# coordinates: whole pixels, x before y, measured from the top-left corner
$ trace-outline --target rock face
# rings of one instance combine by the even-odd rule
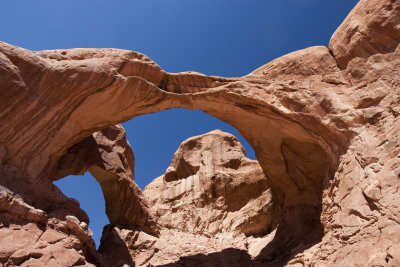
[[[182,257],[202,253],[216,253],[226,249],[235,248],[243,251],[239,254],[244,254],[253,238],[267,235],[274,230],[272,197],[267,185],[267,180],[257,161],[246,158],[244,149],[235,137],[227,133],[217,130],[200,136],[193,137],[183,142],[173,157],[171,165],[163,176],[157,178],[145,188],[144,194],[149,200],[152,213],[161,229],[160,239],[155,243],[156,254],[149,260],[153,264],[164,264],[177,261]],[[190,243],[190,249],[182,250],[181,243]],[[247,237],[251,237],[248,242]]]
[[[0,193],[0,266],[92,266],[99,264],[101,257],[95,250],[94,242],[91,238],[92,233],[88,227],[87,221],[81,221],[75,216],[69,215],[59,218],[62,212],[61,208],[56,213],[52,212],[45,213],[43,210],[36,209],[25,202],[20,196],[15,194],[6,188],[1,186]],[[70,200],[73,204],[77,204]],[[58,193],[62,196],[61,192]]]
[[[157,234],[157,228],[149,214],[147,201],[144,198],[142,192],[134,181],[134,157],[132,149],[126,138],[125,131],[121,125],[115,125],[94,133],[80,142],[69,148],[66,154],[60,159],[54,172],[51,176],[54,180],[65,177],[70,174],[84,174],[87,170],[94,176],[101,186],[104,196],[106,204],[106,212],[111,224],[121,224],[139,227],[153,234]],[[130,203],[128,206],[123,203]]]
[[[1,192],[0,235],[22,241],[2,243],[0,247],[0,264],[21,265],[57,261],[60,265],[107,264],[117,259],[105,253],[115,251],[133,264],[139,256],[146,262],[139,252],[146,251],[158,237],[162,239],[165,224],[176,224],[160,214],[154,215],[134,182],[129,158],[115,136],[103,132],[105,143],[96,141],[98,161],[90,162],[77,145],[94,133],[139,115],[177,107],[202,110],[230,124],[240,131],[253,148],[266,179],[266,186],[270,193],[270,216],[266,224],[277,227],[271,241],[265,244],[254,260],[268,266],[296,265],[382,266],[400,265],[400,200],[398,193],[400,182],[400,92],[400,26],[400,2],[393,0],[361,0],[331,38],[329,47],[312,47],[283,56],[240,78],[209,77],[193,72],[173,74],[166,72],[144,55],[135,52],[115,49],[76,49],[33,52],[0,42],[0,98],[3,107],[0,111],[0,178]],[[69,174],[83,172],[86,168],[94,174],[102,186],[107,202],[107,213],[113,224],[106,227],[101,252],[95,251],[86,226],[89,220],[76,201],[66,198],[51,182]],[[177,155],[171,167],[159,183],[165,189],[204,172],[201,166],[191,161],[197,158],[207,158],[203,151],[196,155]],[[228,255],[233,250],[225,250],[218,254],[193,251],[188,260],[207,265],[230,265],[231,261],[217,262],[221,255]],[[39,241],[49,229],[66,238],[47,242],[44,248]],[[244,250],[234,250],[236,254],[227,259],[251,259]],[[197,229],[189,219],[180,229]],[[207,222],[203,228],[211,233],[217,228]],[[68,252],[74,255],[72,261],[63,261]],[[219,192],[228,204],[230,195]],[[236,169],[223,167],[228,174]],[[225,206],[223,212],[236,212]],[[131,236],[137,241],[128,244]],[[58,251],[60,256],[48,256]],[[227,159],[235,158],[232,151]],[[164,204],[153,200],[155,206]],[[229,230],[224,225],[220,231]]]
[[[89,221],[86,214],[79,209],[79,205],[75,200],[67,198],[51,184],[47,184],[47,188],[41,185],[40,192],[45,195],[46,191],[50,187],[52,199],[47,201],[55,201],[54,208],[46,211],[36,209],[25,202],[23,198],[5,187],[0,186],[0,263],[10,266],[73,266],[77,265],[94,266],[106,266],[110,264],[109,251],[101,253],[96,252],[91,232],[88,228]],[[57,167],[52,175],[52,179],[58,179],[70,174],[82,174],[89,170],[101,185],[106,202],[106,212],[111,224],[108,228],[121,223],[141,230],[142,234],[149,233],[156,237],[160,231],[150,215],[147,202],[140,189],[134,182],[134,158],[131,146],[126,139],[125,131],[121,125],[115,125],[97,132],[68,149],[67,153],[59,160]],[[130,205],[123,205],[127,200]]]
[[[271,232],[273,228],[271,213],[272,198],[267,186],[267,180],[257,161],[246,158],[244,149],[236,138],[229,134],[217,130],[210,133],[188,139],[181,145],[173,157],[171,165],[163,176],[157,178],[145,188],[144,195],[150,200],[151,210],[159,225],[164,228],[180,230],[180,231],[211,236],[221,233],[242,233],[246,235],[261,235]]]

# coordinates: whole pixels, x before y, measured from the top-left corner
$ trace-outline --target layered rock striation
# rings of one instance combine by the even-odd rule
[[[89,220],[85,212],[79,209],[79,205],[76,200],[65,197],[56,187],[50,184],[41,184],[36,193],[50,196],[45,200],[53,202],[53,208],[37,209],[28,204],[24,198],[5,187],[0,186],[0,263],[10,266],[110,266],[110,260],[107,253],[98,253],[91,238],[92,233],[88,226]],[[53,181],[71,174],[78,175],[90,171],[101,186],[106,202],[106,212],[111,224],[117,226],[121,224],[136,228],[145,233],[149,233],[154,236],[158,236],[159,230],[149,212],[147,201],[134,181],[134,158],[131,146],[126,139],[125,131],[121,125],[115,125],[97,132],[68,149],[67,153],[60,159],[52,175]],[[23,189],[27,190],[32,189],[28,187]],[[128,201],[129,205],[123,205]]]
[[[184,257],[200,254],[218,253],[224,250],[235,249],[220,258],[225,261],[231,256],[246,255],[250,265],[249,246],[254,257],[258,246],[264,239],[258,237],[264,237],[271,233],[276,227],[273,223],[273,209],[271,193],[267,185],[267,179],[257,161],[248,159],[242,146],[236,138],[230,134],[217,130],[200,136],[193,137],[183,142],[176,152],[169,167],[164,175],[157,178],[145,188],[144,194],[149,200],[150,209],[154,218],[161,229],[161,234],[154,246],[155,252],[153,257],[149,261],[156,265],[165,264],[181,260],[180,264],[189,265],[199,265],[199,261],[192,262]]]
[[[88,170],[99,183],[102,189],[106,205],[106,212],[111,224],[122,224],[136,227],[140,227],[144,230],[153,234],[157,234],[158,230],[149,214],[147,201],[144,198],[141,190],[136,184],[134,180],[134,157],[132,149],[126,138],[126,134],[124,128],[120,125],[115,125],[94,133],[80,142],[69,148],[66,154],[61,157],[54,172],[51,176],[54,180],[64,177],[71,174],[78,175],[82,175]]]
[[[269,233],[274,227],[270,209],[272,208],[271,195],[267,185],[267,179],[257,161],[246,158],[244,149],[237,139],[230,134],[217,130],[200,136],[193,137],[183,142],[173,157],[171,165],[167,170],[165,174],[157,178],[146,187],[143,193],[149,200],[152,213],[158,225],[168,229],[174,229],[195,234],[211,236],[222,233],[242,233],[246,235],[260,235]]]
[[[0,231],[2,236],[16,236],[15,240],[29,240],[0,249],[0,264],[15,265],[56,261],[62,265],[110,264],[109,257],[95,251],[87,229],[88,218],[76,201],[66,198],[51,182],[66,175],[90,170],[102,185],[107,204],[107,213],[113,223],[104,237],[103,247],[113,243],[122,232],[125,237],[133,236],[140,241],[131,247],[120,237],[115,251],[126,246],[124,257],[134,263],[137,251],[151,246],[147,241],[150,235],[155,241],[164,224],[176,224],[152,212],[147,202],[129,174],[128,161],[116,159],[125,154],[113,140],[119,137],[106,135],[109,149],[104,151],[104,142],[93,142],[99,151],[96,164],[79,152],[81,144],[94,133],[140,115],[177,107],[202,110],[234,126],[254,148],[260,166],[266,178],[266,184],[271,196],[271,213],[266,225],[277,225],[274,237],[254,259],[261,264],[275,266],[290,264],[305,265],[396,265],[400,260],[400,206],[398,194],[400,169],[399,117],[400,111],[400,47],[400,2],[392,0],[361,0],[332,37],[328,47],[312,47],[283,56],[240,78],[210,77],[191,72],[172,74],[166,72],[144,55],[131,51],[112,49],[76,49],[33,52],[0,42],[0,98],[3,107],[0,111],[0,174],[1,196]],[[178,155],[163,179],[166,188],[180,182],[182,173],[190,177],[201,173],[201,166],[193,167],[190,159],[198,156]],[[36,253],[36,248],[43,249],[40,239],[49,228],[68,237],[46,243],[77,256],[73,262],[64,262],[61,256],[48,257],[47,252]],[[219,257],[212,254],[193,257],[207,263]],[[204,229],[212,233],[216,228],[207,224]],[[194,225],[189,221],[180,229],[189,229]],[[27,238],[16,238],[25,233]]]

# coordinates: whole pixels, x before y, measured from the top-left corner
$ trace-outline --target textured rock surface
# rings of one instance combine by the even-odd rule
[[[45,212],[39,209],[36,209],[29,205],[19,196],[14,194],[5,187],[0,187],[0,266],[11,266],[94,266],[100,264],[101,260],[101,255],[96,252],[93,240],[91,238],[92,233],[88,227],[87,222],[81,221],[74,216],[68,215],[62,219],[54,217],[63,213]]]
[[[52,200],[57,200],[61,204],[54,203],[53,209],[44,211],[33,207],[26,203],[23,198],[5,187],[0,186],[0,234],[1,238],[0,247],[0,262],[8,266],[38,266],[51,265],[55,266],[96,265],[106,266],[110,264],[109,253],[97,254],[88,225],[89,221],[86,214],[79,209],[79,205],[75,200],[67,198],[51,184],[47,184],[49,188],[54,190],[51,195]],[[159,231],[150,214],[147,202],[138,186],[134,183],[134,158],[132,150],[126,139],[125,132],[121,125],[115,125],[97,132],[71,147],[59,161],[51,179],[58,179],[70,174],[83,174],[88,169],[101,185],[106,202],[106,212],[110,220],[109,228],[116,224],[125,224],[140,230],[142,235],[147,235],[146,231],[156,237]],[[40,193],[45,194],[46,187],[41,186]],[[10,242],[14,246],[9,246]]]
[[[158,224],[164,228],[178,230],[195,234],[213,235],[226,232],[231,233],[235,232],[250,235],[254,233],[259,235],[271,232],[273,225],[271,221],[272,198],[267,186],[267,180],[258,162],[246,158],[244,150],[238,140],[232,135],[217,130],[210,133],[188,139],[181,145],[173,157],[171,165],[163,176],[157,178],[145,188],[144,195],[149,198],[152,212]],[[253,205],[257,202],[263,205]]]
[[[121,125],[115,125],[97,132],[71,147],[67,152],[59,161],[56,169],[51,176],[54,179],[62,178],[70,174],[84,174],[87,170],[94,176],[101,186],[104,196],[106,204],[106,212],[111,224],[123,224],[141,228],[153,234],[157,234],[157,228],[149,214],[147,202],[144,198],[142,192],[134,181],[134,157],[132,149],[126,138],[125,131]]]
[[[181,257],[203,254],[217,253],[227,249],[235,249],[225,252],[226,255],[246,255],[250,262],[250,256],[246,254],[249,245],[256,237],[265,236],[270,233],[277,226],[273,224],[272,197],[267,185],[267,180],[257,161],[246,158],[244,149],[237,139],[230,134],[217,130],[200,136],[193,137],[183,142],[173,157],[171,164],[164,175],[157,178],[145,188],[144,195],[148,198],[154,218],[162,229],[160,237],[154,245],[154,255],[149,261],[156,265],[179,261]],[[192,259],[181,259],[181,263],[189,264]]]
[[[0,97],[3,107],[0,112],[0,184],[7,189],[1,196],[1,231],[10,231],[26,236],[23,247],[35,246],[37,237],[47,228],[65,232],[78,230],[76,221],[87,223],[88,219],[77,203],[63,196],[51,181],[64,176],[57,174],[60,164],[70,148],[97,131],[130,119],[139,115],[175,107],[202,110],[229,123],[241,132],[254,149],[272,196],[272,217],[278,225],[272,240],[261,249],[256,258],[265,265],[295,264],[300,265],[399,265],[400,217],[398,190],[400,185],[400,118],[400,59],[399,40],[400,2],[393,0],[361,0],[331,38],[329,47],[313,47],[292,53],[277,59],[241,78],[208,77],[197,73],[168,74],[144,55],[130,51],[111,49],[76,49],[33,52],[0,42]],[[115,216],[116,224],[110,227],[110,233],[143,234],[142,227],[153,223],[135,218],[130,222],[136,227],[118,226],[119,219],[130,221],[120,211],[130,211],[125,202],[116,214],[108,208],[108,216]],[[76,238],[81,234],[77,233],[69,236],[78,240],[76,247],[61,246],[76,251],[87,262],[94,262],[88,251],[92,250],[89,240]],[[12,261],[11,254],[17,251],[1,249],[1,263]],[[218,255],[193,256],[193,261],[209,262]],[[99,165],[94,168],[120,177],[116,169]],[[137,200],[137,210],[149,218],[143,200]],[[32,252],[18,257],[34,261],[43,258]],[[74,216],[65,228],[53,226],[67,224],[67,216]],[[133,185],[128,195],[139,196]],[[175,176],[170,172],[169,182],[173,182]],[[44,211],[47,218],[43,223],[41,218]],[[140,241],[142,247],[149,247],[148,243]],[[107,207],[115,206],[116,198]],[[133,177],[126,180],[133,184]]]

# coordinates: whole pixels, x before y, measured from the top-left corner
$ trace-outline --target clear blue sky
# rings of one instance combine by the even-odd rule
[[[196,71],[209,75],[228,76],[241,76],[276,58],[293,51],[316,45],[327,45],[332,34],[358,1],[354,0],[288,0],[284,1],[262,0],[203,0],[199,1],[183,0],[124,0],[107,1],[99,0],[72,0],[64,1],[44,0],[2,1],[0,12],[0,40],[18,46],[33,50],[85,47],[96,48],[117,48],[133,50],[144,53],[169,72]],[[254,159],[254,152],[234,128],[200,111],[192,111],[175,109],[154,114],[138,117],[124,124],[130,142],[134,150],[136,161],[135,174],[138,185],[143,188],[153,179],[164,173],[180,143],[187,138],[217,129],[229,132],[237,136],[244,145],[249,157]],[[67,196],[77,199],[90,218],[95,241],[98,246],[103,226],[108,223],[104,209],[104,201],[99,184],[87,173],[85,176],[72,176],[55,182]]]

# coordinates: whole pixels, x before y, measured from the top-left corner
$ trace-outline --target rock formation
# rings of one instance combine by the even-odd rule
[[[106,204],[106,212],[111,224],[121,224],[145,228],[149,232],[153,234],[157,234],[157,227],[149,216],[148,205],[140,189],[134,181],[134,157],[132,149],[126,138],[125,131],[121,125],[114,125],[97,132],[71,147],[64,156],[60,159],[54,172],[51,176],[53,180],[64,177],[71,174],[84,174],[87,170],[94,176],[101,186],[104,196]]]
[[[0,220],[1,224],[0,233],[0,262],[8,266],[69,266],[82,265],[93,266],[92,264],[103,266],[109,265],[109,260],[106,253],[99,254],[95,250],[94,242],[91,238],[92,233],[88,227],[88,219],[86,214],[79,209],[79,205],[75,200],[66,198],[60,191],[52,193],[52,199],[55,203],[55,209],[47,212],[34,208],[25,202],[23,198],[1,185],[0,190]],[[59,161],[52,176],[54,180],[70,174],[82,174],[89,170],[101,185],[106,203],[106,212],[111,224],[123,224],[138,228],[142,231],[157,236],[159,231],[150,214],[147,202],[140,189],[133,180],[134,160],[133,152],[126,138],[125,131],[121,125],[115,125],[97,132],[71,147]],[[51,184],[46,187],[42,185],[40,191],[43,195],[46,189],[55,190]],[[56,206],[57,201],[61,204]],[[124,205],[127,201],[128,205]]]
[[[157,224],[165,228],[212,236],[221,233],[239,232],[248,235],[259,235],[271,232],[273,225],[268,223],[271,218],[269,209],[271,205],[271,195],[267,186],[267,180],[257,161],[246,158],[244,149],[234,136],[220,131],[214,131],[207,134],[190,138],[183,143],[173,157],[171,165],[163,176],[157,178],[145,188],[144,194],[149,200],[152,212],[157,220]]]
[[[89,162],[92,153],[80,152],[80,148],[92,134],[137,116],[174,107],[202,110],[234,126],[253,147],[267,182],[266,186],[271,194],[268,225],[277,225],[273,239],[253,259],[258,263],[269,266],[295,265],[380,266],[400,265],[400,200],[398,193],[400,182],[400,72],[400,2],[395,0],[361,0],[333,35],[328,47],[312,47],[283,56],[240,78],[210,77],[191,72],[172,74],[166,72],[144,55],[131,51],[112,49],[76,49],[33,52],[0,42],[0,98],[3,107],[0,111],[0,264],[7,265],[60,264],[65,266],[82,265],[112,265],[109,260],[116,260],[113,250],[132,265],[138,253],[151,247],[168,223],[163,216],[155,215],[129,174],[133,158],[127,155],[115,136],[102,133],[110,141],[92,143],[98,150],[95,162]],[[51,182],[66,175],[81,172],[87,169],[94,174],[102,186],[107,203],[107,213],[113,225],[105,227],[101,249],[96,253],[87,227],[88,219],[76,201],[66,198]],[[166,187],[171,187],[183,175],[202,173],[190,164],[192,156],[178,155],[163,179]],[[223,250],[222,254],[192,255],[186,260],[201,261],[207,266],[229,264],[217,261],[223,253],[229,254],[231,250]],[[241,250],[229,260],[250,260],[249,256]],[[193,227],[190,221],[181,227]],[[214,231],[213,226],[207,226],[207,231]],[[137,240],[129,245],[125,240]]]
[[[190,138],[181,145],[173,157],[171,165],[167,170],[165,174],[157,178],[145,188],[144,194],[149,200],[152,213],[161,229],[161,234],[154,246],[155,254],[149,261],[153,264],[164,264],[179,260],[179,257],[190,256],[197,254],[217,253],[225,249],[234,249],[246,251],[254,242],[262,240],[253,237],[265,236],[273,231],[276,226],[272,224],[272,197],[267,185],[267,180],[258,162],[245,157],[245,151],[237,139],[232,135],[219,131],[214,131],[203,135]],[[182,243],[190,244],[190,248],[182,249]]]

